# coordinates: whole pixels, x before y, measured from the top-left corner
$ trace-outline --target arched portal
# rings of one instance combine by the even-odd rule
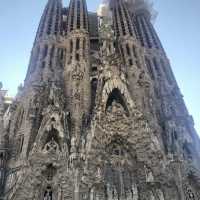
[[[108,99],[106,105],[106,111],[117,112],[121,112],[125,111],[126,115],[129,115],[129,112],[125,102],[125,100],[123,96],[119,90],[119,89],[116,88],[109,94]]]

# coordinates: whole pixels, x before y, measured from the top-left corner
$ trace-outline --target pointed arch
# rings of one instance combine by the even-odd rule
[[[126,102],[123,96],[118,88],[114,88],[110,94],[109,94],[106,105],[106,109],[107,111],[109,107],[112,107],[114,103],[118,104],[122,106],[127,115],[129,115],[129,112],[127,107]]]
[[[61,117],[59,112],[53,111],[55,112],[46,115],[43,119],[42,123],[35,141],[34,146],[32,151],[35,151],[37,146],[37,150],[44,150],[45,147],[46,151],[49,147],[52,147],[52,151],[54,148],[56,152],[58,151],[62,151],[62,147],[64,139],[64,128],[61,121]],[[50,145],[48,148],[48,144]]]
[[[60,152],[61,150],[61,137],[60,139],[58,130],[52,127],[50,130],[45,132],[43,137],[41,139],[42,145],[42,149],[43,149],[48,152],[50,150],[54,150],[55,152],[59,150]]]
[[[105,83],[103,90],[102,97],[102,101],[104,105],[104,110],[106,110],[107,103],[109,99],[109,97],[116,96],[114,95],[118,94],[120,100],[121,98],[121,103],[123,103],[124,107],[128,111],[132,110],[135,106],[133,101],[132,100],[128,90],[127,87],[124,82],[121,81],[121,79],[117,78],[110,80]]]

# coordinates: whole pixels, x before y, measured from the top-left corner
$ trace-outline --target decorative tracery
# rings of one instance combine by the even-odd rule
[[[194,192],[191,186],[187,184],[184,184],[183,186],[185,197],[186,200],[198,200],[195,193]]]
[[[44,152],[52,153],[56,153],[60,151],[61,149],[59,139],[59,134],[57,130],[53,128],[47,133],[46,132],[47,136],[43,150],[44,150]]]

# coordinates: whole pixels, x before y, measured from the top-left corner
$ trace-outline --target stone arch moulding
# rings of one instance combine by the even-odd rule
[[[54,113],[49,116],[47,117],[49,118],[44,119],[40,128],[37,136],[33,146],[33,152],[37,147],[37,150],[42,150],[43,147],[44,149],[45,143],[48,140],[49,134],[51,134],[53,130],[55,134],[52,134],[52,136],[54,139],[58,144],[61,149],[62,145],[63,144],[61,144],[64,139],[64,129],[61,122],[60,116],[58,113]]]
[[[135,105],[133,101],[125,84],[119,79],[115,78],[115,79],[110,80],[106,82],[103,89],[102,98],[102,102],[104,106],[103,110],[106,110],[106,106],[110,95],[114,90],[118,90],[120,92],[122,99],[123,97],[124,103],[124,105],[125,103],[129,112],[135,107]]]

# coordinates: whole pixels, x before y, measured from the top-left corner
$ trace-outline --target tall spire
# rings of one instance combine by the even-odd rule
[[[153,8],[152,4],[148,1],[144,0],[138,0],[134,2],[132,2],[129,4],[132,9],[133,17],[133,19],[137,34],[138,38],[143,46],[148,48],[152,48],[156,49],[163,50],[163,48],[155,30],[152,24],[152,19],[156,17],[157,13],[156,12]],[[131,5],[132,3],[132,7]]]
[[[117,37],[118,36],[133,36],[135,35],[133,25],[130,14],[129,13],[128,9],[124,1],[122,0],[112,0],[110,3],[113,13],[114,25]]]
[[[66,55],[66,59],[64,71],[65,89],[65,94],[67,98],[68,102],[68,107],[70,114],[71,118],[71,122],[73,125],[72,135],[72,139],[77,146],[79,145],[81,134],[85,131],[81,130],[85,125],[86,120],[88,116],[90,107],[90,74],[89,51],[90,42],[88,26],[88,14],[86,2],[85,0],[71,0],[69,8],[67,28],[67,33],[66,40],[67,38]]]
[[[43,37],[49,36],[49,35],[53,36],[58,36],[61,34],[62,28],[61,24],[62,20],[62,4],[61,0],[48,0],[48,2],[46,6],[40,22],[40,24],[37,33],[36,40]]]
[[[56,63],[55,59],[56,55],[56,50],[55,45],[58,41],[60,37],[61,35],[62,37],[62,4],[61,0],[48,0],[48,2],[46,6],[42,17],[40,23],[37,33],[34,45],[32,50],[30,62],[27,74],[26,79],[25,81],[29,81],[30,76],[32,81],[36,80],[37,81],[40,79],[48,79],[47,77],[52,75],[48,74],[47,74],[47,72],[53,71],[52,68],[52,64]]]
[[[69,33],[74,30],[81,29],[79,30],[84,30],[88,31],[88,13],[87,9],[86,0],[71,0],[70,3],[68,17],[67,22],[68,20],[67,27],[67,33]]]

